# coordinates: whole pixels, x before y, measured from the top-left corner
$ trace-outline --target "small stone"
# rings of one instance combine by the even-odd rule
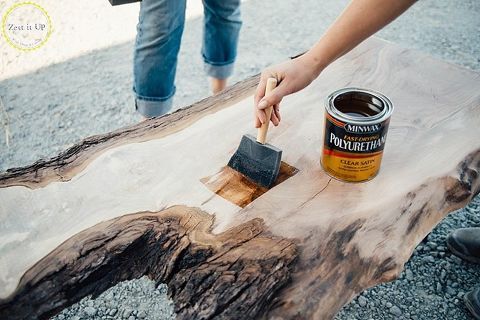
[[[452,295],[450,296],[454,296],[456,295],[456,291],[451,287],[447,286],[446,290],[447,294]]]
[[[451,259],[455,264],[459,264],[459,265],[463,263],[463,260],[462,259],[458,257],[453,255],[452,257],[451,255]]]
[[[367,304],[367,299],[365,297],[361,296],[358,299],[358,303],[361,307],[365,307]]]
[[[142,312],[146,314],[148,313],[149,307],[147,304],[142,302],[143,303],[140,303],[137,307],[137,318],[138,316],[141,312]]]
[[[442,287],[440,283],[437,282],[436,287],[437,292],[441,292],[442,291]]]
[[[402,312],[400,308],[396,306],[392,306],[389,311],[390,311],[390,313],[398,317],[400,317],[402,314]]]
[[[389,302],[387,302],[386,305],[387,308],[391,308],[393,305]]]
[[[435,250],[437,248],[437,244],[433,242],[429,242],[431,241],[427,242],[427,245],[433,250]]]
[[[113,310],[112,308],[108,314],[111,316],[113,316],[117,313],[117,309],[114,308]]]
[[[130,316],[132,312],[132,309],[127,308],[125,309],[124,310],[122,314],[122,316],[124,319],[128,319]]]
[[[108,301],[114,299],[114,295],[113,292],[109,292],[103,297],[105,301]]]
[[[414,277],[413,276],[413,272],[409,269],[408,268],[405,272],[406,278],[407,280],[412,281]]]
[[[442,270],[440,275],[440,279],[443,280],[445,279],[446,275],[446,271],[444,270]]]
[[[87,306],[84,310],[87,315],[93,317],[91,316],[95,316],[97,312],[97,309],[91,306]]]
[[[432,263],[435,263],[435,260],[433,256],[426,256],[425,259],[425,261]]]
[[[133,316],[131,316],[127,319],[130,320],[135,320],[137,319]]]
[[[147,316],[145,311],[142,310],[138,312],[137,317],[141,319],[147,318],[145,317]]]

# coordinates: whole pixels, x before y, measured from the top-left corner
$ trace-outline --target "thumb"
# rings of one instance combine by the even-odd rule
[[[264,109],[274,105],[279,104],[282,100],[284,96],[288,94],[287,92],[286,85],[284,82],[280,82],[280,85],[278,86],[273,90],[269,93],[264,96],[259,102],[257,107],[259,108],[257,109]]]

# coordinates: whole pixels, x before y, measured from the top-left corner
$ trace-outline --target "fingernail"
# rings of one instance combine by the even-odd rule
[[[265,100],[261,100],[258,105],[258,108],[263,109],[267,107],[267,102]]]

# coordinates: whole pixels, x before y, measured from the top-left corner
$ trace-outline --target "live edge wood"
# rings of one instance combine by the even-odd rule
[[[158,283],[168,283],[170,293],[175,299],[175,310],[179,319],[207,319],[215,317],[229,319],[252,319],[265,312],[274,295],[288,283],[296,254],[294,242],[273,236],[266,231],[261,219],[253,219],[218,235],[212,235],[213,216],[194,208],[176,206],[156,213],[146,212],[125,216],[101,223],[76,235],[65,242],[31,268],[22,278],[13,298],[0,305],[1,319],[45,319],[88,294],[97,295],[118,282],[147,275]]]
[[[111,133],[89,138],[54,158],[0,174],[0,319],[45,319],[87,295],[96,295],[120,281],[146,275],[158,282],[167,282],[179,319],[330,319],[345,304],[364,289],[397,277],[416,246],[447,213],[464,206],[480,189],[480,74],[372,38],[332,65],[308,88],[282,101],[282,125],[269,131],[269,142],[283,150],[283,160],[299,171],[269,190],[246,188],[240,177],[224,168],[244,133],[253,132],[251,121],[252,94],[259,77],[253,77],[234,86],[223,94],[209,98],[172,114]],[[381,92],[392,98],[396,109],[391,121],[381,172],[373,181],[360,184],[349,184],[330,178],[319,166],[323,126],[322,99],[334,90],[346,86],[367,87]],[[240,188],[243,192],[240,201],[231,198],[224,188]]]
[[[242,99],[254,89],[258,83],[259,76],[255,75],[227,89],[221,94],[204,99],[186,108],[180,109],[164,117],[149,119],[138,124],[109,133],[89,137],[53,158],[45,160],[40,160],[29,166],[9,169],[5,172],[0,172],[0,188],[11,186],[25,186],[31,188],[39,188],[53,181],[68,181],[77,173],[85,168],[95,156],[113,147],[128,143],[136,143],[158,138],[180,131],[201,118],[218,111]]]

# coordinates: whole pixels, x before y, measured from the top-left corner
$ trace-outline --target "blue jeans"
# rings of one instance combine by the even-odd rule
[[[143,0],[141,4],[134,55],[134,90],[137,110],[145,117],[152,117],[162,115],[170,111],[172,107],[172,99],[175,92],[174,82],[175,78],[178,54],[185,21],[186,0]],[[233,73],[233,67],[236,56],[238,39],[241,26],[240,11],[240,0],[203,0],[204,10],[204,21],[202,54],[205,64],[205,70],[209,76],[219,79],[225,79]]]

